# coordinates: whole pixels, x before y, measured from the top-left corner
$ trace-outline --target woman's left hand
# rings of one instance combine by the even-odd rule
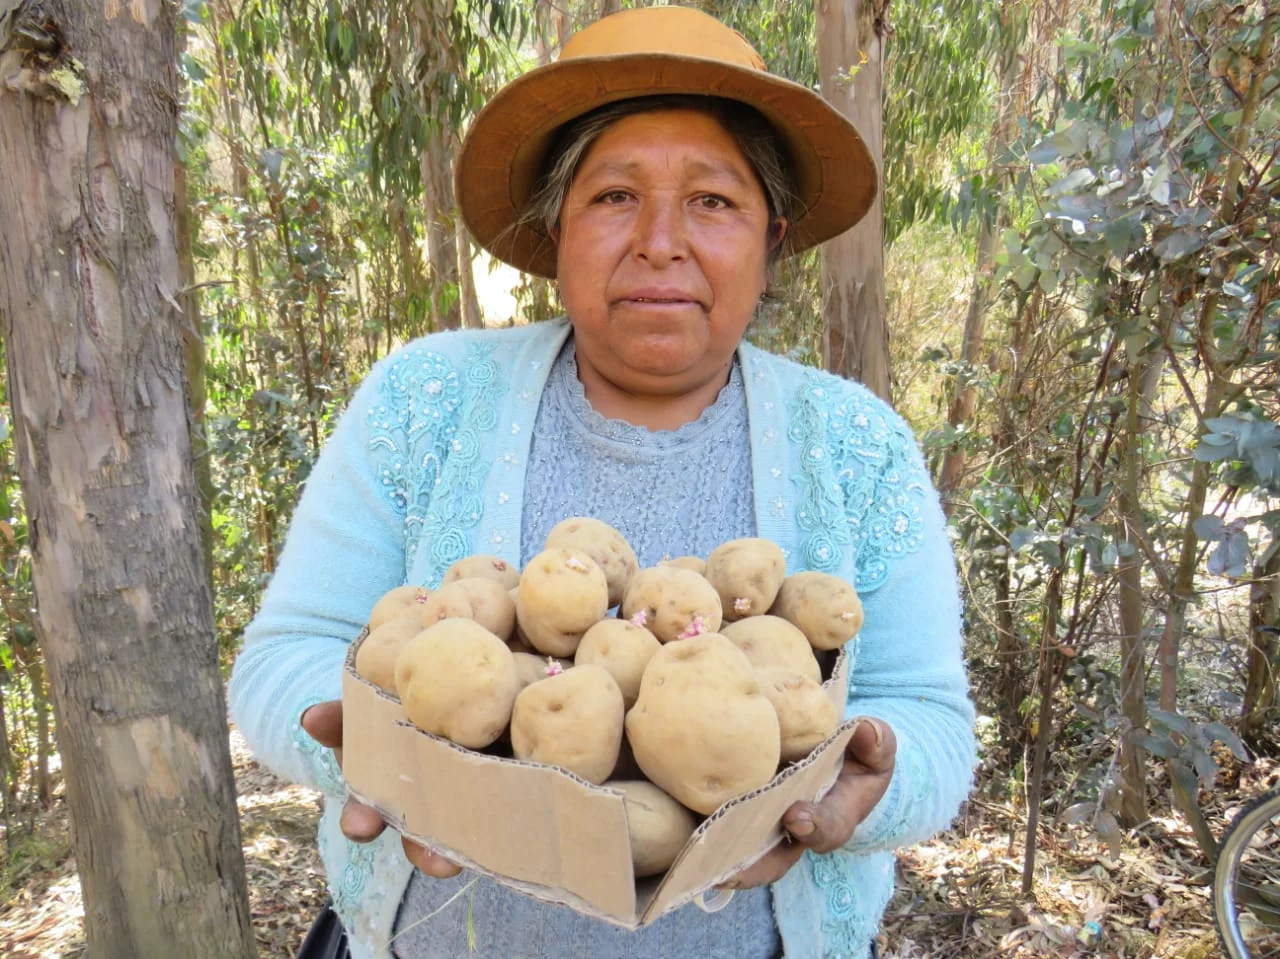
[[[720,886],[729,889],[747,888],[775,882],[789,871],[807,848],[823,854],[843,846],[884,795],[893,774],[897,740],[889,724],[873,719],[863,719],[857,726],[846,748],[842,769],[835,783],[820,803],[800,802],[791,806],[782,819],[787,838],[753,865]]]

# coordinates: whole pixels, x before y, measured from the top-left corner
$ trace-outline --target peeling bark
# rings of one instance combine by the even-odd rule
[[[40,28],[48,36],[37,55],[11,46],[30,34],[14,32],[0,56],[0,296],[18,464],[30,526],[39,627],[58,727],[85,912],[89,956],[247,957],[254,955],[210,593],[203,566],[187,407],[181,281],[175,230],[174,146],[178,110],[174,5],[157,0],[92,5],[51,0],[40,5]]]

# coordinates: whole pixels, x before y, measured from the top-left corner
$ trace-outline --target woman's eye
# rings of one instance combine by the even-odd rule
[[[696,203],[704,209],[712,210],[727,209],[732,205],[727,199],[721,196],[712,194],[706,194],[697,198]]]
[[[597,202],[608,204],[617,204],[626,202],[630,197],[629,192],[622,190],[611,190],[602,194],[597,198]]]

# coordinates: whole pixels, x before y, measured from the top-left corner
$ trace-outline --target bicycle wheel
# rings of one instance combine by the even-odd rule
[[[1227,959],[1280,959],[1280,790],[1274,790],[1256,799],[1237,814],[1223,837],[1214,876],[1213,897],[1215,922]]]

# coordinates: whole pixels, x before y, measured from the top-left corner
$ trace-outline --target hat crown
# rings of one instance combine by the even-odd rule
[[[685,7],[672,6],[637,8],[623,11],[601,19],[573,34],[564,44],[559,60],[637,54],[686,56],[720,61],[738,66],[764,71],[766,67],[763,59],[741,34],[702,11]]]

